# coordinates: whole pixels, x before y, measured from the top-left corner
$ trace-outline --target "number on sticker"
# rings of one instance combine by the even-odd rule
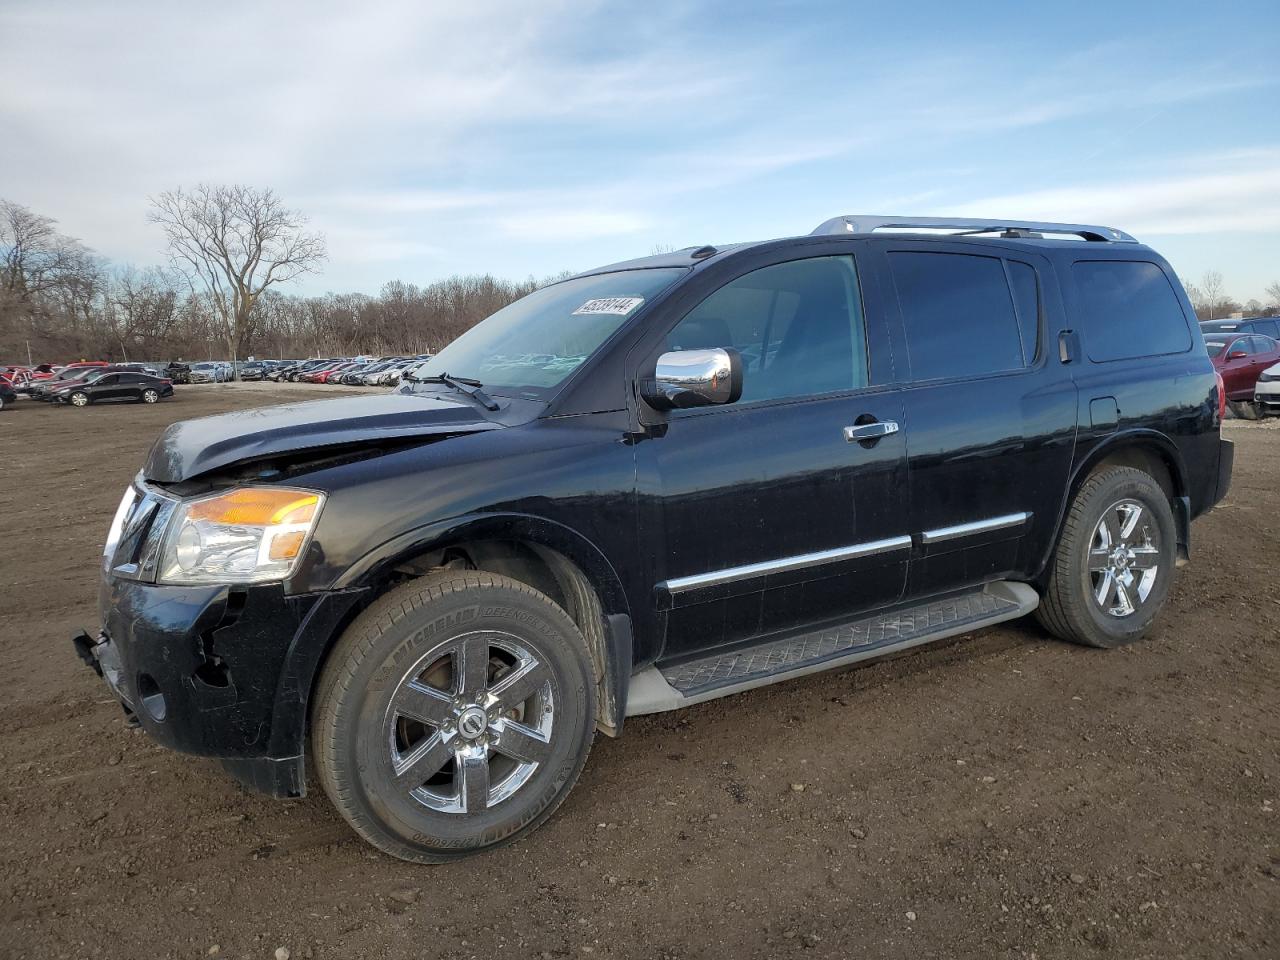
[[[614,297],[587,300],[581,307],[572,312],[576,315],[587,314],[604,314],[627,315],[645,301],[643,297]]]

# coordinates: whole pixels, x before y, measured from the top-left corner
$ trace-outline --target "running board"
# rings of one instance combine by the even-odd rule
[[[1026,615],[1038,607],[1039,595],[1029,584],[999,580],[971,592],[883,612],[836,626],[672,665],[648,667],[631,678],[625,715],[632,716],[668,711],[777,682],[880,657]]]

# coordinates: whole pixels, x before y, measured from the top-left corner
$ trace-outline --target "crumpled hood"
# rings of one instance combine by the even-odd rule
[[[145,478],[161,483],[180,482],[241,461],[283,453],[348,444],[449,433],[464,433],[501,428],[500,424],[484,419],[474,407],[421,395],[385,394],[369,396],[340,398],[258,408],[178,422],[168,427],[153,446],[144,469]]]

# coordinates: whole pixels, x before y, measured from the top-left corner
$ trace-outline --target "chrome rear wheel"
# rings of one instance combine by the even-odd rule
[[[1094,529],[1089,554],[1089,569],[1095,603],[1110,617],[1126,617],[1132,615],[1149,599],[1159,574],[1161,552],[1158,528],[1151,513],[1138,500],[1126,499],[1114,503],[1103,512]]]

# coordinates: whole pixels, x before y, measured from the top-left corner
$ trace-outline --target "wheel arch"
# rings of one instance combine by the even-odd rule
[[[360,591],[365,599],[362,607],[403,579],[453,565],[506,575],[536,588],[561,605],[578,626],[588,643],[598,690],[597,726],[605,735],[616,736],[621,732],[633,659],[632,629],[629,603],[618,572],[600,549],[584,535],[562,524],[529,514],[506,513],[474,515],[416,528],[386,542],[347,568],[331,589]],[[309,683],[312,694],[326,658],[345,627],[345,623],[330,636]]]
[[[1042,582],[1061,536],[1068,512],[1081,487],[1088,478],[1103,469],[1113,466],[1125,466],[1139,469],[1151,476],[1166,494],[1173,512],[1177,534],[1177,555],[1180,564],[1188,558],[1190,537],[1190,510],[1189,487],[1185,463],[1176,445],[1165,435],[1153,430],[1130,430],[1111,435],[1099,443],[1074,465],[1065,497],[1060,508],[1053,536],[1041,558],[1037,580]]]

